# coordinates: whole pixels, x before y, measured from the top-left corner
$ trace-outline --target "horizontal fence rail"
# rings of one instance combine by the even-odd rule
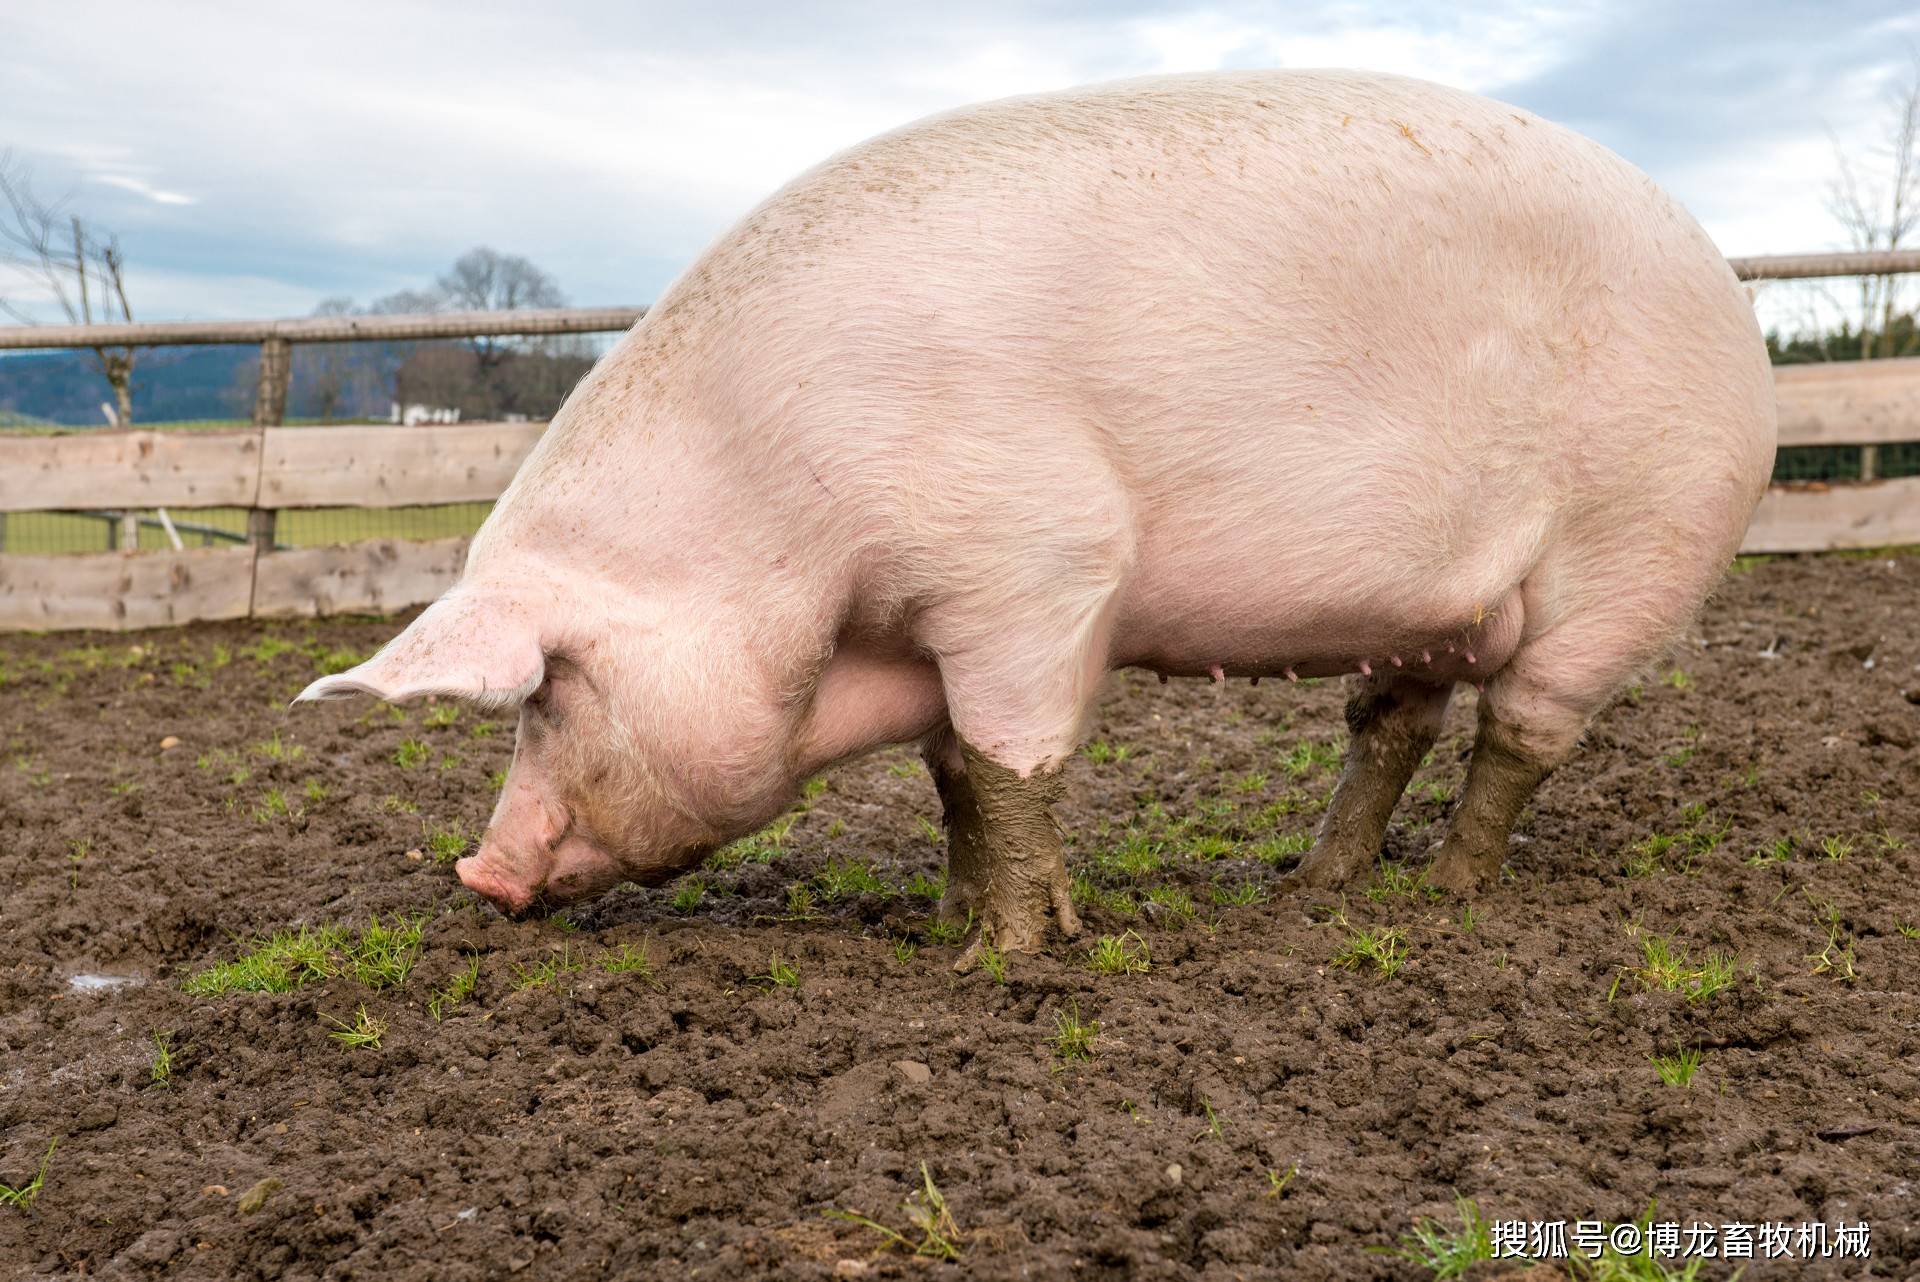
[[[197,345],[249,345],[269,342],[314,343],[413,341],[489,336],[537,336],[625,331],[647,313],[643,306],[340,316],[257,321],[182,321],[103,325],[0,326],[0,350]]]

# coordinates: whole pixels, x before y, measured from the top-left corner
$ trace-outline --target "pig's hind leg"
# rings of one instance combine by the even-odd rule
[[[1346,716],[1351,738],[1345,762],[1314,843],[1290,878],[1292,884],[1311,889],[1338,889],[1358,879],[1370,869],[1381,850],[1391,813],[1417,767],[1438,736],[1453,688],[1452,683],[1429,683],[1403,677],[1373,677],[1362,681],[1347,703]]]
[[[1683,629],[1721,563],[1702,561],[1696,582],[1665,580],[1651,568],[1582,583],[1583,606],[1523,640],[1509,661],[1489,678],[1479,702],[1479,724],[1466,784],[1428,874],[1429,885],[1461,894],[1496,879],[1507,853],[1512,829],[1526,805],[1545,778],[1573,755],[1590,720],[1636,672],[1662,652]]]
[[[969,924],[983,908],[988,884],[988,858],[985,821],[968,775],[959,740],[949,725],[943,727],[923,741],[920,750],[942,804],[942,823],[947,842],[948,866],[946,889],[935,913],[939,921],[951,925]]]

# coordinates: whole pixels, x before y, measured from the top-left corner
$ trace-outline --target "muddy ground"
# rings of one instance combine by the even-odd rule
[[[0,1206],[0,1275],[204,1278],[1002,1277],[1427,1278],[1430,1270],[1387,1254],[1424,1217],[1457,1227],[1456,1194],[1495,1219],[1870,1222],[1872,1263],[1756,1263],[1746,1277],[1913,1276],[1920,1257],[1920,886],[1920,559],[1831,558],[1754,563],[1733,574],[1686,647],[1598,721],[1581,756],[1548,782],[1522,826],[1503,882],[1464,913],[1408,885],[1462,781],[1472,692],[1397,813],[1379,879],[1339,903],[1291,895],[1281,884],[1332,783],[1331,751],[1343,741],[1339,685],[1224,687],[1116,676],[1063,804],[1089,937],[991,974],[957,975],[924,914],[940,866],[933,790],[911,752],[891,752],[835,773],[788,823],[675,887],[621,890],[562,919],[507,922],[463,892],[446,860],[485,823],[512,729],[458,708],[284,705],[316,672],[353,662],[392,633],[392,622],[207,626],[134,635],[0,638],[0,1182],[45,1181],[26,1208]],[[339,925],[287,992],[217,991],[228,963],[274,932]],[[912,1256],[849,1211],[923,1244],[908,1203],[924,1168],[947,1203],[957,1264]],[[423,928],[370,964],[361,931],[374,919]],[[1149,970],[1099,974],[1086,952],[1103,935]],[[1653,1058],[1703,1053],[1690,1086],[1664,1085]],[[1649,947],[1686,956],[1676,992],[1648,973]],[[1092,1036],[1090,1058],[1062,1057],[1062,1012]],[[1334,964],[1361,937],[1384,946],[1388,966]],[[346,1044],[361,1010],[384,1030],[377,1047]],[[1731,959],[1718,992],[1699,993],[1711,954]]]

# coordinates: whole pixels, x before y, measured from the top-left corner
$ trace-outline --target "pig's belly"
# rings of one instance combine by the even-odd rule
[[[1396,584],[1373,575],[1347,573],[1355,582],[1343,589],[1341,570],[1309,566],[1267,575],[1236,573],[1230,568],[1148,563],[1140,568],[1122,592],[1110,650],[1113,667],[1137,667],[1170,676],[1316,677],[1400,671],[1437,680],[1479,681],[1508,662],[1522,636],[1523,608],[1519,585],[1485,591],[1478,599],[1417,584]]]

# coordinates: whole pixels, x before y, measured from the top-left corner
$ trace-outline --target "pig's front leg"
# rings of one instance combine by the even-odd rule
[[[973,912],[981,930],[955,967],[960,970],[972,969],[985,945],[1003,952],[1040,952],[1050,920],[1068,937],[1078,933],[1079,923],[1072,903],[1061,832],[1050,808],[1065,791],[1059,770],[1037,771],[1027,777],[991,761],[961,740],[967,785],[978,815],[986,883]]]
[[[941,922],[952,925],[967,925],[982,911],[988,884],[988,854],[983,816],[975,799],[958,738],[948,726],[931,735],[922,743],[922,755],[942,803],[942,823],[947,842],[948,862],[946,889],[935,914]]]
[[[1288,880],[1308,889],[1338,889],[1356,880],[1372,867],[1381,850],[1391,813],[1419,763],[1438,736],[1453,684],[1435,685],[1409,679],[1376,677],[1362,682],[1347,702],[1346,715],[1351,737],[1346,760],[1313,845]]]

